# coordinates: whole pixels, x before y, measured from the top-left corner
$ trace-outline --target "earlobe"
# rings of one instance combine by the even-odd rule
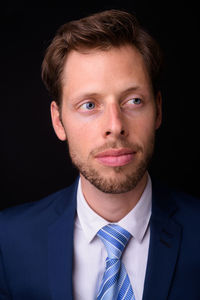
[[[66,140],[66,134],[62,123],[60,114],[60,110],[56,102],[54,101],[51,102],[51,108],[50,106],[51,111],[51,115],[52,123],[54,130],[58,138],[63,141]]]
[[[157,110],[156,117],[156,128],[157,130],[160,126],[162,122],[162,98],[160,90],[157,94],[156,99],[156,112]]]

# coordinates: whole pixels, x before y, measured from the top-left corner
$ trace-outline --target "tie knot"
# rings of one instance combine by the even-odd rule
[[[108,254],[108,258],[111,258],[120,259],[121,256],[131,236],[131,234],[126,230],[118,225],[114,224],[108,224],[98,231],[97,235],[98,235],[104,244],[106,248]]]

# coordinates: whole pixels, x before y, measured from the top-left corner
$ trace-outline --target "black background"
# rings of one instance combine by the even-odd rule
[[[164,1],[158,2],[138,0],[134,1],[94,1],[90,4],[83,1],[65,2],[65,4],[58,1],[53,4],[42,2],[37,6],[28,2],[9,2],[1,7],[0,15],[1,19],[0,46],[1,50],[0,63],[1,73],[1,95],[0,109],[1,146],[0,150],[1,168],[1,208],[29,201],[34,201],[72,183],[77,174],[68,157],[66,145],[58,140],[52,129],[49,110],[50,99],[39,76],[44,52],[59,26],[72,19],[76,19],[105,9],[118,8],[134,12],[140,22],[159,42],[165,54],[165,67],[162,90],[163,100],[163,123],[157,134],[156,150],[151,167],[151,174],[171,186],[182,190],[195,196],[200,196],[199,179],[199,86],[199,69],[197,65],[199,58],[197,47],[199,36],[198,10],[192,1],[183,3]]]

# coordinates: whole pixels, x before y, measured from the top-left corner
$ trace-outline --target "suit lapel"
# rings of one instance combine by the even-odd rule
[[[169,194],[166,190],[161,192],[160,189],[153,187],[154,192],[152,202],[152,214],[150,222],[150,242],[148,259],[147,268],[144,287],[143,300],[154,299],[159,299],[166,300],[168,296],[173,275],[178,256],[180,246],[181,236],[181,226],[177,224],[173,221],[173,216],[177,208],[172,202]]]
[[[52,299],[53,300],[69,300],[73,299],[72,279],[73,257],[73,241],[74,221],[76,210],[76,197],[77,183],[64,193],[62,195],[61,199],[54,199],[59,203],[56,207],[57,218],[55,222],[49,226],[48,233],[48,275],[49,287]]]

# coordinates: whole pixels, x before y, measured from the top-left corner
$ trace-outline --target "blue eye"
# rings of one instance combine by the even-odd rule
[[[82,108],[87,110],[91,110],[95,108],[95,104],[92,102],[86,102],[88,103],[84,103],[82,106]]]
[[[128,102],[132,104],[137,104],[135,105],[141,104],[141,99],[139,98],[133,98],[128,101]]]

